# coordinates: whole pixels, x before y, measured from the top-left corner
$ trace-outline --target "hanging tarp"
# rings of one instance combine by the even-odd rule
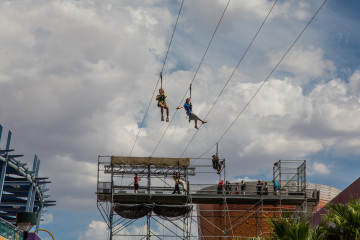
[[[143,166],[147,166],[152,165],[160,167],[177,167],[175,166],[184,167],[188,167],[190,162],[190,158],[171,158],[149,157],[129,157],[111,156],[111,166],[120,165],[130,165]]]
[[[120,216],[124,218],[131,219],[136,219],[141,218],[145,216],[152,211],[153,207],[153,204],[148,204],[128,205],[123,205],[117,204],[115,207],[115,212]]]
[[[147,204],[117,204],[115,207],[115,212],[120,216],[124,218],[131,219],[136,219],[144,217],[152,211],[157,215],[160,217],[173,218],[183,217],[187,214],[192,210],[192,206],[188,205],[167,205]]]
[[[192,207],[188,205],[178,205],[174,206],[168,205],[154,205],[153,212],[158,215],[160,216],[169,217],[183,217],[192,210]]]

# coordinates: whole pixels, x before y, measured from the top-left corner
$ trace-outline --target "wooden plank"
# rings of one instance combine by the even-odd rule
[[[171,158],[149,157],[127,157],[115,156],[111,156],[111,166],[122,165],[146,166],[152,165],[160,167],[167,167],[171,166],[188,167],[190,163],[190,159],[188,158]]]

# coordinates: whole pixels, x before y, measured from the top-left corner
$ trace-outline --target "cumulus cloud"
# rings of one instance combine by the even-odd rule
[[[53,222],[54,216],[51,214],[44,213],[46,214],[42,214],[42,220],[44,220],[40,223],[43,224],[48,224]]]
[[[89,239],[98,240],[102,240],[107,238],[109,234],[108,231],[107,226],[105,222],[96,221],[92,221],[88,226],[87,230],[81,234],[78,240],[85,240]]]
[[[325,175],[330,174],[331,172],[329,168],[329,167],[322,163],[314,162],[313,164],[313,168],[314,172],[318,174]]]
[[[279,69],[286,69],[286,71],[291,72],[297,76],[304,77],[316,78],[325,74],[323,73],[331,73],[336,69],[334,64],[332,61],[325,58],[323,50],[319,48],[315,48],[312,46],[308,46],[306,47],[300,47],[292,49],[287,55],[280,65]],[[285,52],[281,51],[276,53],[270,53],[269,56],[271,64],[274,65],[277,63],[284,54]]]
[[[352,94],[359,95],[360,93],[360,70],[356,70],[352,75],[349,80],[350,90]]]

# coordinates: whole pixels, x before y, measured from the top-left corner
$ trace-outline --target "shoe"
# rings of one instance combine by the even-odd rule
[[[195,126],[196,129],[199,129],[197,128],[199,127]]]
[[[166,118],[166,122],[169,122],[169,118]]]
[[[161,117],[161,121],[164,121],[164,117]]]
[[[204,121],[201,123],[204,124],[208,122]]]

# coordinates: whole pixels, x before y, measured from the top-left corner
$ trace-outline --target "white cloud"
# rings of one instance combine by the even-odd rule
[[[360,93],[360,70],[356,70],[352,75],[349,80],[350,90],[352,94],[359,95]]]
[[[107,226],[105,222],[96,221],[92,221],[88,226],[88,229],[84,232],[82,233],[78,239],[79,240],[86,240],[90,239],[97,240],[103,240],[107,238],[108,238],[109,233],[108,232]]]
[[[322,175],[327,175],[331,173],[330,169],[329,168],[329,167],[322,163],[314,162],[313,164],[313,168],[314,172]]]
[[[53,222],[54,218],[55,217],[51,214],[50,214],[44,213],[46,214],[42,214],[42,219],[44,220],[40,223],[43,224],[49,224]]]
[[[332,72],[336,69],[334,63],[324,57],[324,53],[322,49],[318,48],[314,48],[312,45],[307,47],[295,47],[288,53],[286,57],[282,62],[279,68],[293,73],[296,75],[310,77],[318,77],[323,75],[328,72]],[[284,54],[284,49],[283,51],[270,53],[269,56],[271,64],[274,65],[279,61]]]

